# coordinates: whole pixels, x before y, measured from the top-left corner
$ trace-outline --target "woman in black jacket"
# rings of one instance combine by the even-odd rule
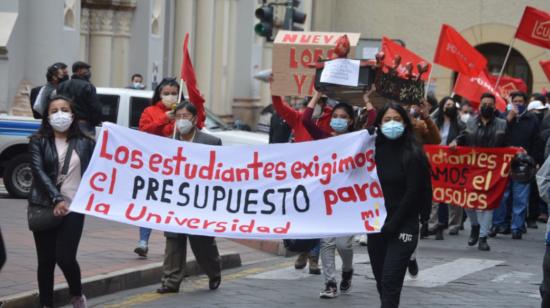
[[[418,243],[419,223],[419,215],[426,216],[426,209],[430,206],[426,199],[431,199],[431,188],[429,167],[427,159],[415,138],[412,124],[406,112],[399,104],[389,103],[379,111],[375,123],[377,129],[375,161],[377,166],[377,171],[384,197],[387,217],[380,233],[368,235],[368,251],[372,267],[381,301],[381,307],[398,307],[404,278],[409,260]]]
[[[40,302],[43,307],[52,307],[55,263],[59,266],[67,280],[74,307],[86,307],[86,299],[82,293],[80,268],[76,258],[77,251],[83,228],[84,218],[82,214],[70,212],[70,204],[75,195],[82,176],[90,161],[95,144],[94,140],[80,130],[71,100],[62,96],[53,96],[46,105],[47,116],[43,117],[41,127],[30,139],[29,148],[31,155],[31,166],[33,174],[33,182],[28,202],[34,206],[53,207],[54,215],[63,217],[60,223],[56,226],[45,230],[33,231],[37,251],[38,263],[38,279]],[[68,168],[64,168],[66,157],[69,157]],[[66,170],[64,175],[60,177],[61,169]],[[73,150],[68,156],[67,152],[72,146]]]
[[[441,140],[441,145],[447,146],[452,145],[456,146],[457,138],[462,134],[466,127],[465,123],[461,121],[458,116],[458,110],[456,102],[449,96],[445,96],[439,103],[437,112],[433,115],[433,119],[439,129]],[[450,235],[458,235],[462,223],[463,213],[463,207],[451,205],[441,203],[441,204],[434,203],[432,207],[432,212],[430,222],[432,232],[436,234],[436,240],[443,240],[443,230],[448,226]]]

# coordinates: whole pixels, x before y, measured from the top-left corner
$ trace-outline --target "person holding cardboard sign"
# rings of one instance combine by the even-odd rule
[[[351,282],[353,274],[353,236],[344,236],[346,237],[325,238],[321,239],[320,252],[325,285],[323,290],[320,294],[320,298],[335,298],[338,294],[338,289],[335,274],[335,250],[337,250],[342,260],[342,279],[340,285],[340,292],[345,294],[351,290]],[[314,140],[322,139],[347,133],[354,130],[355,114],[352,106],[343,102],[336,105],[332,110],[330,123],[333,133],[328,133],[319,128],[313,123],[312,118],[314,110],[321,97],[320,93],[315,91],[313,96],[304,112],[302,120],[305,127]]]

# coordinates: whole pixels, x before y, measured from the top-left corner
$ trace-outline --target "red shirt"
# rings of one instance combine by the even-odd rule
[[[169,118],[166,114],[170,109],[166,107],[160,100],[154,105],[147,107],[143,112],[140,119],[139,124],[139,130],[145,132],[152,134],[161,136],[170,137],[173,135],[174,125],[174,121]]]
[[[313,140],[313,139],[304,125],[302,121],[303,113],[294,109],[279,96],[272,96],[273,107],[280,117],[285,120],[288,125],[292,128],[294,137],[294,142],[301,142]],[[331,120],[332,108],[326,106],[320,118],[315,121],[315,125],[327,133],[331,133],[330,120]]]

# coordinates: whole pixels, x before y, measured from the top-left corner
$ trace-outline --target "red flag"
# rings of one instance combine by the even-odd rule
[[[181,78],[185,81],[187,89],[190,102],[197,108],[197,126],[200,130],[204,127],[205,117],[205,111],[204,104],[205,100],[197,87],[197,84],[194,69],[189,55],[188,48],[189,33],[186,33],[184,41],[183,50],[183,61],[181,71]]]
[[[468,76],[478,76],[481,71],[485,69],[487,62],[484,56],[480,53],[472,46],[454,29],[450,25],[443,24],[440,35],[434,58],[434,62]]]
[[[532,44],[545,48],[550,49],[550,13],[536,9],[532,7],[526,6],[521,20],[516,32],[515,37]]]
[[[510,93],[516,91],[521,91],[525,93],[529,90],[525,82],[520,78],[515,78],[507,75],[503,75],[500,80],[498,88],[499,94],[504,98],[508,98]],[[496,84],[498,76],[493,75],[487,72],[487,75],[492,84]]]
[[[422,80],[427,81],[429,77],[432,66],[429,62],[407,49],[401,46],[401,45],[386,37],[382,37],[382,51],[385,54],[384,63],[389,66],[393,66],[393,61],[395,56],[397,55],[401,56],[401,61],[399,66],[397,70],[400,75],[406,75],[406,70],[405,65],[408,61],[413,63],[413,69],[412,73],[418,75],[417,63],[424,62],[428,64],[428,71],[424,73],[421,77]]]
[[[506,107],[506,102],[501,95],[495,92],[494,83],[490,80],[488,75],[486,71],[482,71],[477,77],[466,76],[462,74],[459,74],[455,83],[454,92],[459,95],[465,98],[471,102],[474,108],[479,108],[480,98],[483,93],[490,92],[496,96],[496,108],[501,111],[505,111]]]
[[[550,60],[542,61],[542,60],[539,62],[548,80],[550,81]]]

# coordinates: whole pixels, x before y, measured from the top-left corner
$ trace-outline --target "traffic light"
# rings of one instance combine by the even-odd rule
[[[273,25],[274,9],[272,5],[267,5],[265,4],[255,10],[255,16],[261,21],[257,24],[256,24],[254,29],[256,34],[260,36],[264,37],[269,41],[273,41]]]
[[[284,22],[284,29],[294,31],[303,31],[303,27],[298,26],[294,24],[304,25],[307,15],[303,12],[298,10],[297,8],[301,2],[298,0],[288,0],[287,3]]]

